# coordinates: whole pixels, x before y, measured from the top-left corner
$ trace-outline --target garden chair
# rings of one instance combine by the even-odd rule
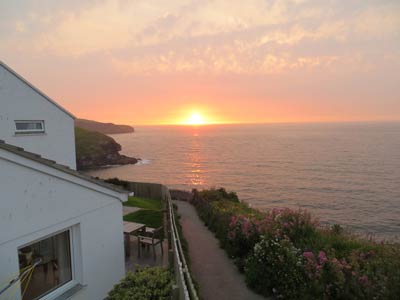
[[[162,246],[164,236],[163,227],[160,227],[142,234],[141,234],[137,236],[138,240],[138,257],[140,257],[141,246],[151,247],[153,248],[153,252],[154,260],[156,260],[156,248],[155,250],[156,245],[160,244],[161,249],[161,253],[163,256],[163,244]]]

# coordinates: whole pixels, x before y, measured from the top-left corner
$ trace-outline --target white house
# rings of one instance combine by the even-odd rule
[[[76,168],[75,143],[74,136],[74,121],[75,117],[15,72],[5,64],[0,61],[0,138],[13,145],[22,147],[28,151],[40,154],[44,157],[68,166],[74,169]]]
[[[2,63],[0,67],[0,174],[0,299],[16,299],[20,300],[47,299],[101,300],[105,298],[108,291],[125,275],[123,237],[122,204],[127,198],[127,193],[115,187],[81,174],[75,170],[73,123],[73,116],[67,112]],[[19,120],[26,125],[19,126]]]

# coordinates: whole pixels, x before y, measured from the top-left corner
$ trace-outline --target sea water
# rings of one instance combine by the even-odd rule
[[[348,226],[355,231],[385,239],[398,240],[400,233],[400,123],[334,123],[329,124],[289,124],[188,126],[137,126],[133,134],[111,135],[122,147],[122,153],[143,159],[139,164],[106,168],[90,171],[90,175],[106,178],[113,177],[135,181],[164,183],[169,187],[190,190],[194,188],[225,187],[226,189],[236,191],[242,201],[246,201],[253,207],[261,209],[284,207],[307,209],[324,223],[336,223]]]

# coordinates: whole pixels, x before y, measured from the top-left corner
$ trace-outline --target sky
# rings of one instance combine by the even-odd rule
[[[79,118],[136,125],[145,124],[173,124],[186,122],[194,112],[206,123],[330,122],[353,121],[400,121],[400,0],[349,0],[345,1],[281,0],[250,0],[246,1],[226,0],[155,1],[151,0],[57,0],[1,0],[0,5],[0,59]]]

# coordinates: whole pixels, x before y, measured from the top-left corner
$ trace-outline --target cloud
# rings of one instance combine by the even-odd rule
[[[371,62],[367,62],[370,54],[368,48],[377,48],[377,40],[393,44],[393,38],[399,38],[400,18],[400,4],[388,1],[376,2],[367,1],[347,4],[321,1],[291,0],[266,1],[262,0],[237,1],[175,0],[166,1],[144,0],[133,1],[115,0],[93,1],[75,10],[62,9],[44,13],[29,11],[27,20],[15,21],[15,30],[19,32],[32,31],[31,38],[23,41],[9,40],[7,44],[34,50],[39,53],[63,57],[80,57],[103,53],[117,71],[123,74],[142,74],[178,72],[253,74],[270,74],[302,69],[335,68],[350,62],[361,70],[372,70]],[[386,58],[396,56],[386,49],[381,48]]]
[[[21,33],[22,33],[26,31],[26,27],[24,23],[25,22],[19,21],[18,20],[15,24],[15,28],[16,32]]]

